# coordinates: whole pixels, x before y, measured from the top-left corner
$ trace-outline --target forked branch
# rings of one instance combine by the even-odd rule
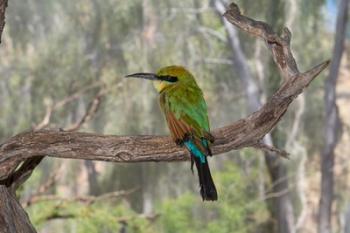
[[[180,161],[189,159],[188,153],[182,148],[175,145],[168,136],[123,136],[99,135],[90,133],[72,132],[53,130],[44,130],[36,132],[25,132],[11,138],[0,146],[0,180],[8,179],[21,162],[33,157],[44,156],[90,160],[98,160],[116,162],[167,161]],[[214,155],[245,147],[267,148],[260,141],[276,125],[287,110],[289,105],[318,74],[328,66],[329,61],[324,62],[304,73],[300,73],[298,69],[290,48],[291,35],[288,29],[284,29],[281,36],[277,35],[266,23],[253,20],[241,14],[236,4],[231,4],[228,10],[224,15],[230,22],[249,34],[259,37],[265,40],[278,67],[284,81],[276,92],[262,108],[245,118],[224,127],[213,130],[212,132],[216,139],[212,148]],[[268,149],[277,152],[285,153],[280,150],[273,148]]]

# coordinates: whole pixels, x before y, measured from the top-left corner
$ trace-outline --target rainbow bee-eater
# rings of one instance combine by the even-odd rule
[[[169,66],[160,69],[157,73],[136,73],[125,76],[152,80],[155,88],[159,92],[160,106],[162,111],[166,119],[172,138],[178,145],[186,147],[191,156],[191,168],[193,172],[193,164],[195,164],[197,169],[200,187],[200,192],[203,200],[217,200],[217,192],[209,168],[207,157],[212,155],[210,145],[214,142],[214,138],[210,133],[209,123],[207,111],[207,106],[201,90],[198,86],[193,75],[183,67],[179,66]]]

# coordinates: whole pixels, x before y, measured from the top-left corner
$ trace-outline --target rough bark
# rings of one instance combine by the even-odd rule
[[[190,159],[187,151],[173,143],[168,136],[123,136],[101,135],[89,133],[71,132],[56,130],[43,130],[35,132],[24,132],[9,139],[0,146],[0,184],[4,191],[0,197],[7,201],[9,191],[23,182],[38,163],[44,156],[90,160],[98,160],[116,162],[166,161],[181,161]],[[247,117],[222,128],[217,129],[212,132],[216,140],[212,149],[215,155],[235,149],[246,147],[255,147],[266,151],[285,155],[285,152],[273,147],[265,145],[262,140],[267,133],[276,125],[287,110],[289,105],[330,62],[326,61],[304,73],[299,73],[290,49],[290,32],[286,28],[280,38],[266,23],[256,21],[242,15],[236,5],[232,4],[229,9],[224,15],[229,21],[244,31],[264,39],[271,51],[275,62],[285,80],[277,91],[271,96],[270,100],[257,111]],[[22,213],[13,221],[17,221],[23,226],[27,226],[27,230],[22,232],[35,232],[27,222],[24,212],[20,205],[13,205],[12,211]],[[12,212],[7,208],[1,205],[0,216],[10,216]],[[3,229],[12,228],[6,221]],[[13,229],[11,232],[21,232]]]
[[[340,0],[336,25],[335,42],[333,52],[333,58],[330,67],[330,71],[325,83],[325,108],[326,112],[325,127],[325,141],[321,159],[321,196],[319,204],[318,229],[318,233],[332,233],[331,221],[332,209],[332,204],[334,196],[334,170],[335,148],[339,140],[341,132],[341,122],[339,116],[338,108],[336,102],[336,84],[338,77],[341,59],[344,49],[344,43],[347,19],[349,0]]]
[[[25,132],[17,135],[4,142],[0,147],[0,180],[4,180],[15,170],[19,163],[29,158],[44,156],[79,159],[118,162],[174,161],[182,161],[190,159],[186,149],[177,146],[168,136],[123,136],[101,135],[90,133],[70,132],[55,130],[42,130],[35,132]],[[222,128],[217,129],[212,132],[216,140],[212,148],[214,154],[220,154],[235,149],[240,149],[244,147],[256,147],[265,150],[275,150],[264,146],[261,141],[266,134],[275,126],[286,111],[289,105],[318,74],[328,65],[328,61],[315,67],[309,71],[292,77],[285,82],[262,108],[247,117]]]
[[[27,215],[21,206],[16,198],[14,193],[9,190],[5,185],[0,185],[0,233],[36,233],[35,229],[33,228]]]
[[[7,7],[8,1],[6,0],[0,0],[0,44],[1,42],[1,37],[5,24],[5,12]]]

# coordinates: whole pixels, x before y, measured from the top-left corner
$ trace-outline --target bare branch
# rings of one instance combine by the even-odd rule
[[[102,89],[100,91],[102,94],[103,86],[105,86],[104,82],[98,81],[84,87],[80,89],[74,93],[66,97],[54,104],[49,101],[45,101],[46,109],[46,113],[44,117],[41,122],[34,126],[33,125],[33,130],[36,131],[43,129],[49,126],[53,112],[56,111],[61,108],[75,100],[79,98],[85,93],[98,87]]]
[[[284,81],[289,78],[296,76],[300,76],[300,73],[298,69],[294,58],[290,48],[291,34],[288,28],[284,28],[281,36],[278,36],[267,23],[255,20],[242,15],[238,7],[234,2],[229,6],[229,10],[223,15],[227,20],[242,30],[254,36],[260,37],[265,40],[272,53],[273,58],[280,71],[281,74],[284,79]],[[323,65],[327,66],[329,61],[322,63]],[[310,72],[317,72],[314,67]],[[312,77],[314,74],[307,74],[308,77]]]
[[[33,196],[27,201],[23,203],[22,204],[23,207],[27,207],[40,202],[51,201],[58,201],[64,203],[71,202],[75,202],[73,203],[79,202],[87,205],[91,205],[97,202],[104,201],[108,199],[117,199],[124,198],[128,196],[138,190],[140,190],[138,188],[134,188],[134,189],[111,192],[98,196],[78,196],[70,198],[58,196],[59,195],[41,195]]]
[[[162,215],[158,213],[155,213],[151,214],[141,214],[136,216],[128,217],[129,216],[123,217],[119,217],[118,216],[117,221],[123,224],[127,224],[127,222],[132,220],[136,218],[140,218],[145,219],[149,221],[151,223],[155,222],[155,221]]]
[[[41,122],[32,128],[35,132],[43,129],[50,124],[51,117],[54,111],[73,101],[78,98],[84,93],[88,91],[97,87],[101,88],[98,93],[90,103],[88,108],[86,112],[79,121],[72,125],[65,130],[70,131],[75,131],[79,129],[82,125],[91,119],[97,112],[101,102],[102,97],[108,92],[102,86],[106,85],[104,83],[99,81],[100,82],[95,82],[81,89],[73,94],[54,104],[47,100],[45,104],[47,107],[45,116]],[[4,183],[10,184],[14,191],[29,178],[36,166],[38,166],[42,160],[44,156],[39,156],[24,162],[19,170],[18,170]],[[19,163],[15,166],[17,167]]]
[[[9,162],[19,161],[36,156],[48,156],[62,158],[67,158],[123,162],[160,161],[181,161],[189,159],[187,151],[173,143],[169,137],[163,136],[118,136],[100,135],[88,133],[70,132],[63,132],[48,130],[34,132],[26,132],[11,138],[0,147],[0,178],[6,178],[12,170]],[[245,119],[242,119],[228,126],[214,130],[213,134],[216,139],[212,149],[214,154],[218,154],[232,150],[250,146],[255,146],[277,123],[286,111],[289,105],[292,101],[309,83],[313,79],[308,76],[305,77],[310,81],[305,82],[304,76],[294,78],[290,79],[283,85],[259,111],[253,113]]]
[[[285,151],[277,148],[273,146],[268,145],[262,142],[258,142],[258,143],[252,146],[255,148],[260,149],[265,152],[270,153],[276,154],[283,157],[284,158],[289,159],[289,154]]]
[[[14,191],[29,178],[36,166],[38,166],[42,160],[44,156],[39,156],[25,161],[17,171],[7,179],[4,183],[12,188]],[[41,130],[49,125],[51,117],[54,111],[55,110],[74,100],[78,97],[85,92],[90,90],[103,84],[102,82],[96,82],[83,88],[72,95],[67,97],[53,105],[53,104],[48,101],[46,103],[47,108],[45,116],[41,122],[32,128],[35,131]],[[101,101],[102,96],[107,92],[103,89],[101,89],[89,105],[89,107],[86,113],[79,121],[68,128],[69,131],[73,131],[77,130],[86,122],[92,118],[97,111]],[[14,171],[19,164],[18,161],[13,167]]]
[[[45,103],[46,107],[46,113],[44,117],[41,122],[34,126],[33,125],[33,130],[36,131],[40,130],[48,126],[50,122],[51,117],[53,112],[53,108],[52,104],[48,102],[49,103]]]
[[[68,127],[63,130],[68,131],[74,131],[78,130],[81,126],[93,118],[93,117],[97,112],[101,104],[101,100],[104,95],[106,93],[102,88],[89,104],[88,109],[87,107],[86,113],[82,116],[80,120]]]
[[[13,173],[9,178],[8,181],[8,185],[12,187],[10,188],[14,191],[28,179],[31,175],[36,166],[39,165],[39,164],[44,157],[42,156],[38,157],[33,157],[24,161],[20,168]]]
[[[117,162],[165,161],[181,161],[189,159],[188,152],[171,141],[170,137],[164,136],[116,136],[74,132],[63,132],[47,130],[35,132],[25,132],[11,138],[0,146],[0,179],[6,179],[13,170],[11,163],[18,162],[37,156],[46,156],[62,158],[68,158]],[[289,46],[290,38],[289,30],[285,30],[281,38],[274,33],[267,24],[253,20],[241,15],[237,6],[233,4],[225,14],[229,21],[250,34],[264,38],[268,43],[275,61],[286,80],[283,84],[262,108],[243,119],[224,127],[217,129],[212,132],[216,140],[212,148],[215,155],[235,149],[256,146],[268,132],[272,130],[287,110],[288,106],[319,73],[328,66],[328,61],[302,74],[298,71]]]
[[[105,85],[103,82],[99,81],[97,81],[81,89],[69,96],[56,103],[53,108],[55,110],[56,110],[75,100],[79,98],[85,93],[88,91],[89,91],[98,87],[104,86]]]

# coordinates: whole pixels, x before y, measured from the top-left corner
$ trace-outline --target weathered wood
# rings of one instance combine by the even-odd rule
[[[0,233],[36,233],[35,229],[33,228],[27,215],[19,203],[15,196],[15,194],[9,191],[8,187],[4,186],[5,185],[0,185]]]
[[[14,170],[18,164],[26,159],[39,156],[48,156],[52,157],[117,162],[177,161],[182,161],[190,159],[188,153],[185,149],[178,146],[167,136],[123,136],[101,135],[91,133],[71,132],[67,132],[55,130],[42,130],[35,132],[28,132],[22,133],[11,138],[0,146],[0,180],[6,179]],[[278,122],[287,110],[289,105],[302,91],[328,64],[328,61],[306,73],[292,78],[286,81],[280,88],[261,109],[247,117],[227,126],[217,129],[212,132],[216,140],[212,148],[213,154],[218,154],[232,150],[251,146],[256,147],[262,139]]]

